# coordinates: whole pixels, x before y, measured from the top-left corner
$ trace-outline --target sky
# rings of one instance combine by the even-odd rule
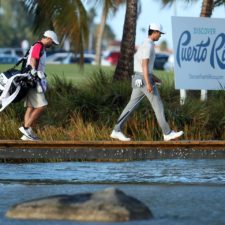
[[[177,15],[175,16],[194,17],[199,17],[201,10],[201,5],[202,1],[198,1],[194,3],[187,3],[182,0],[177,0],[176,7],[172,6],[173,7],[164,7],[163,9],[160,0],[141,0],[142,6],[142,11],[139,17],[137,22],[136,39],[136,45],[139,45],[147,36],[147,30],[150,23],[153,22],[161,23],[166,34],[162,36],[158,43],[159,45],[160,41],[166,40],[170,48],[174,47],[173,46],[172,41],[172,32],[171,17]],[[107,20],[107,24],[109,24],[114,32],[117,40],[121,40],[122,36],[125,14],[126,7],[122,6],[118,11],[115,16],[109,16]],[[212,18],[225,18],[225,10],[224,6],[219,6],[221,7],[216,8],[213,12]],[[100,19],[100,15],[96,18],[95,22],[98,23]],[[143,33],[143,27],[146,30]]]

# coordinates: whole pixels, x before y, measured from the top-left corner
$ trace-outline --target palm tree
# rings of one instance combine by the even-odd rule
[[[88,29],[88,22],[89,22],[87,13],[82,3],[82,0],[47,0],[24,0],[25,4],[31,13],[34,14],[35,31],[45,28],[49,28],[50,27],[54,28],[61,37],[66,37],[71,41],[71,45],[74,51],[78,52],[83,53],[84,49],[84,46],[87,42],[89,32]],[[97,64],[100,64],[101,54],[101,46],[103,34],[106,22],[107,15],[111,9],[115,10],[119,4],[123,3],[126,0],[95,0],[94,4],[101,3],[103,4],[103,8],[101,21],[97,35],[96,48],[96,58]]]
[[[83,53],[85,44],[88,40],[88,18],[87,13],[83,5],[81,0],[37,0],[24,0],[25,4],[28,9],[34,16],[35,32],[42,31],[49,28],[54,29],[61,38],[66,37],[71,41],[71,45],[76,53],[77,52]]]
[[[201,10],[200,17],[211,17],[214,6],[214,0],[203,0],[202,2],[202,6]]]
[[[225,4],[225,1],[223,0],[214,0],[214,7],[217,7]]]
[[[124,0],[99,0],[97,1],[103,5],[103,6],[101,18],[101,21],[98,27],[97,37],[96,44],[96,56],[95,60],[97,65],[100,65],[101,63],[101,46],[103,35],[104,29],[106,24],[106,20],[110,10],[112,10],[115,12],[117,9],[118,5],[124,2]]]
[[[89,10],[88,15],[88,19],[89,33],[88,48],[89,51],[92,51],[93,50],[94,40],[94,29],[95,27],[94,22],[94,18],[95,18],[97,14],[96,15],[96,11],[94,7],[93,7]]]
[[[130,78],[133,73],[133,57],[135,50],[136,27],[137,15],[137,6],[138,8],[137,1],[139,0],[127,0],[126,5],[126,12],[122,39],[120,52],[121,52],[119,60],[115,70],[114,77],[114,79],[120,80]]]

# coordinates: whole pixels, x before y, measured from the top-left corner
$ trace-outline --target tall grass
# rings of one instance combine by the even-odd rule
[[[86,82],[76,85],[70,80],[55,75],[51,77],[51,81],[47,96],[49,105],[36,127],[36,131],[43,140],[110,140],[109,135],[114,126],[117,119],[130,97],[131,89],[130,81],[119,82],[113,80],[110,71],[108,73],[101,70],[92,73]],[[179,102],[179,91],[174,89],[173,79],[159,74],[163,81],[163,85],[159,89],[164,104],[166,117],[171,127],[176,130],[183,129],[185,132],[184,139],[189,140],[215,140],[225,139],[225,106],[224,102],[225,96],[225,91],[217,91],[209,92],[208,102],[201,102],[196,92],[190,92],[189,96],[185,104],[182,107]],[[153,111],[147,99],[144,99],[139,107],[129,119],[123,131],[135,140],[162,140],[162,134],[157,122]],[[0,114],[0,139],[17,139],[21,137],[18,128],[22,123],[24,111],[22,103],[13,104]]]

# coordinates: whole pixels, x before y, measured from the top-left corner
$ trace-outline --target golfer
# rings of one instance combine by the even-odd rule
[[[40,41],[36,42],[31,48],[28,57],[27,62],[27,66],[31,66],[32,70],[31,71],[31,75],[40,77],[40,82],[37,83],[37,87],[30,89],[25,99],[25,107],[27,107],[24,118],[24,125],[21,127],[19,129],[23,135],[21,138],[23,140],[29,140],[34,141],[39,139],[34,133],[32,129],[35,123],[42,113],[48,104],[45,96],[45,92],[47,88],[46,84],[45,71],[46,49],[54,45],[58,45],[59,44],[57,36],[55,32],[50,30],[44,32],[43,36]]]
[[[151,104],[157,119],[158,123],[162,130],[163,134],[164,140],[167,141],[177,138],[183,135],[183,131],[176,132],[171,129],[168,124],[165,118],[164,109],[156,84],[161,84],[161,80],[153,75],[153,68],[155,59],[155,55],[154,42],[159,40],[162,34],[164,34],[163,30],[161,25],[156,23],[151,23],[149,27],[148,33],[148,37],[140,46],[134,56],[134,74],[132,78],[132,92],[130,100],[120,116],[111,134],[111,138],[117,139],[121,141],[130,141],[131,139],[125,136],[122,131],[124,124],[127,120],[130,115],[137,107],[145,95]]]

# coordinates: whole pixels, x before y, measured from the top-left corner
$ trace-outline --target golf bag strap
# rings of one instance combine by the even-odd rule
[[[31,47],[30,47],[22,58],[10,69],[15,69],[17,67],[22,63],[21,69],[21,73],[26,72],[26,69],[27,59],[30,52],[30,50],[34,45],[38,43],[41,44],[42,47],[40,53],[40,57],[42,56],[44,52],[43,49],[44,51],[44,46],[42,42],[40,41],[36,41],[38,42],[33,43]]]

